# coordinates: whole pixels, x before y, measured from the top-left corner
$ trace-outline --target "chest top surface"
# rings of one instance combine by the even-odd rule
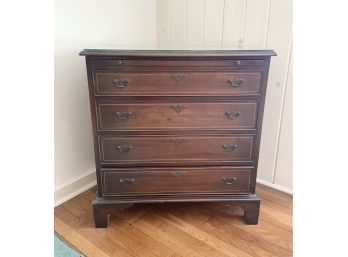
[[[232,48],[206,48],[200,47],[192,48],[186,47],[180,48],[168,47],[136,46],[132,47],[126,46],[106,46],[102,47],[95,47],[87,48],[80,52],[80,55],[85,56],[127,56],[152,57],[156,56],[161,57],[201,57],[199,56],[208,57],[242,57],[240,56],[251,57],[274,56],[277,54],[273,50],[269,49],[255,48],[250,47],[236,48],[230,47]]]

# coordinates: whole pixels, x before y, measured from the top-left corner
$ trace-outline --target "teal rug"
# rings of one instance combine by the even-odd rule
[[[85,257],[82,255],[74,250],[66,244],[55,234],[54,237],[54,257]]]

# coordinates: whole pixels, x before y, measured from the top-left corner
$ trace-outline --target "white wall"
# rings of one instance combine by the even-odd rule
[[[292,111],[293,105],[292,101],[293,97],[293,83],[292,50],[290,60],[288,71],[286,91],[284,97],[284,102],[283,113],[281,123],[278,147],[277,158],[274,177],[274,184],[278,185],[285,188],[292,188],[293,184],[292,183],[292,167],[293,169],[292,160],[292,140],[293,126]]]
[[[265,48],[274,49],[279,56],[272,58],[268,83],[267,98],[265,109],[259,161],[258,182],[266,184],[287,192],[292,192],[292,132],[291,128],[292,106],[292,96],[291,92],[292,84],[292,74],[290,62],[292,58],[290,54],[292,42],[292,0],[205,0],[157,0],[157,16],[158,46],[168,45],[175,46],[206,47],[238,47],[241,43],[247,47]],[[284,109],[284,98],[287,104]]]
[[[56,0],[55,5],[55,87],[55,200],[56,205],[89,187],[95,183],[95,167],[93,149],[91,121],[89,110],[86,67],[84,58],[78,55],[81,50],[92,46],[115,45],[119,44],[128,45],[156,45],[156,0],[150,0]]]

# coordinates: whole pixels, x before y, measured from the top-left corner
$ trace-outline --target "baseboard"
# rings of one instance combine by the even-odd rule
[[[55,189],[54,196],[54,205],[55,207],[69,200],[78,195],[91,188],[97,184],[96,178],[96,174],[95,170],[91,170],[80,176],[80,177],[76,178],[60,187]]]
[[[293,190],[279,185],[275,184],[259,179],[256,180],[256,182],[261,184],[275,189],[286,193],[289,194],[293,195]]]

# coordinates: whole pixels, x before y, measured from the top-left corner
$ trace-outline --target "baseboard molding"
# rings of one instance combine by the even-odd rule
[[[293,190],[279,185],[275,184],[259,179],[257,179],[256,182],[269,187],[286,193],[289,194],[293,195]]]
[[[78,195],[91,188],[97,184],[96,178],[96,174],[95,170],[91,170],[80,176],[80,177],[76,178],[60,187],[55,189],[54,194],[54,205],[55,207],[69,200]]]

